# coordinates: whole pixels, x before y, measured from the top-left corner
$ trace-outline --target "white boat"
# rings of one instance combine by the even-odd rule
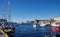
[[[48,24],[46,24],[42,22],[40,22],[39,25],[43,27],[47,25]]]
[[[48,24],[40,24],[40,26],[44,27],[45,26]]]
[[[36,24],[35,25],[34,23],[33,28],[36,29]]]

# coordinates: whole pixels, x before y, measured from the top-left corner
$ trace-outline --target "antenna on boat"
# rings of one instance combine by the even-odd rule
[[[11,17],[10,8],[10,0],[8,0],[8,21],[10,22],[11,21]]]

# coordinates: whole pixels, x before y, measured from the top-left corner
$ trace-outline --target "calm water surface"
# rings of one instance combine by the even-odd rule
[[[34,29],[32,24],[22,24],[18,26],[17,26],[14,33],[14,37],[45,37],[45,35],[52,33],[50,32],[50,28],[46,26],[44,27],[39,27],[41,26],[37,24],[37,25],[36,29]]]

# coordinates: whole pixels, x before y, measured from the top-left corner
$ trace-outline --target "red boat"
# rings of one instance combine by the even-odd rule
[[[60,22],[55,22],[51,24],[52,33],[53,32],[60,32]]]

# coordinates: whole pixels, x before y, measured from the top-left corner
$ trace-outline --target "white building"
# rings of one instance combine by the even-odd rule
[[[60,16],[58,16],[54,18],[55,22],[60,22]]]

